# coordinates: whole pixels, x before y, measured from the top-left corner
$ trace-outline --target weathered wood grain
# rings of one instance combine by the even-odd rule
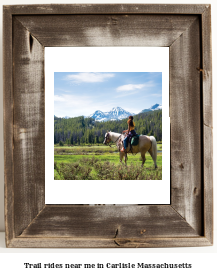
[[[203,85],[202,90],[202,96],[203,112],[202,116],[203,124],[203,150],[204,176],[203,174],[204,180],[204,234],[211,243],[213,243],[213,134],[212,130],[213,126],[213,117],[212,110],[213,112],[212,93],[212,54],[211,31],[211,6],[207,5],[205,10],[202,14],[201,22],[202,24],[201,31],[202,29],[202,64],[202,83]]]
[[[45,137],[44,88],[44,48],[15,17],[13,23],[13,62],[14,66],[13,85],[14,117],[14,121],[13,125],[14,131],[14,147],[13,152],[14,162],[14,196],[15,222],[15,236],[19,235],[23,231],[42,209],[44,205],[45,167],[45,153],[44,149],[45,143]]]
[[[212,52],[211,45],[212,47],[211,36],[211,6],[207,4],[206,9],[202,15],[202,48],[202,69],[201,69],[203,76],[203,118],[204,124],[210,127],[213,127],[213,123],[212,106],[213,108],[212,99]]]
[[[212,192],[212,121],[210,120],[212,107],[211,80],[210,5],[90,5],[86,4],[76,5],[54,5],[4,6],[4,96],[5,179],[6,241],[7,247],[149,247],[204,246],[211,245],[213,241]],[[83,206],[44,206],[44,199],[44,80],[44,46],[133,46],[170,46],[170,106],[171,128],[171,206],[97,206],[93,207]],[[13,21],[13,37],[12,34],[12,17]],[[209,147],[204,143],[208,141]]]
[[[179,4],[164,4],[162,5],[158,4],[45,4],[41,5],[15,5],[5,6],[11,13],[15,15],[19,14],[23,15],[34,14],[38,15],[45,14],[106,14],[141,14],[184,14],[202,14],[207,6],[210,6],[205,4],[199,5]]]
[[[84,15],[48,15],[44,16],[15,16],[38,40],[43,45],[49,47],[71,46],[76,47],[90,46],[93,47],[100,46],[104,47],[115,46],[123,46],[166,47],[170,46],[183,32],[190,27],[192,23],[196,20],[197,16],[177,15],[178,16],[170,15]]]
[[[205,124],[204,129],[204,170],[205,168],[204,175],[204,227],[204,234],[208,240],[212,243],[213,243],[213,132],[212,128],[208,127]]]
[[[170,47],[170,106],[171,128],[171,186],[172,192],[171,205],[200,235],[202,230],[202,198],[201,187],[202,183],[201,176],[202,163],[201,142],[202,133],[201,126],[201,101],[200,72],[198,69],[201,63],[200,54],[200,22],[198,17],[192,24]]]
[[[117,239],[111,238],[107,239],[91,238],[91,240],[88,238],[72,238],[68,237],[54,238],[38,238],[34,237],[28,238],[19,237],[12,240],[8,247],[13,248],[79,248],[140,248],[157,248],[180,247],[188,247],[211,246],[210,242],[204,237],[194,237],[190,238],[186,237],[174,238],[173,237],[167,238],[153,238],[139,239],[135,238]]]
[[[4,102],[4,167],[5,201],[5,212],[6,216],[5,219],[6,241],[6,246],[14,236],[14,210],[13,193],[14,189],[13,184],[14,161],[13,156],[13,87],[12,89],[13,84],[12,82],[13,78],[12,45],[12,15],[4,8],[3,15],[4,13],[3,32],[3,88],[4,96],[3,94]]]
[[[65,237],[104,238],[131,238],[162,237],[180,237],[184,235],[191,237],[194,236],[198,236],[197,232],[169,205],[159,206],[154,205],[148,206],[76,206],[46,205],[43,210],[27,229],[24,230],[21,236],[24,237],[32,236],[41,237],[56,237],[61,236]]]

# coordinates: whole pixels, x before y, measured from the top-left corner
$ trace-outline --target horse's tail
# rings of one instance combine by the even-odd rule
[[[155,168],[157,168],[157,161],[156,163],[157,159],[157,144],[156,140],[154,136],[151,136],[149,137],[152,143],[152,146],[150,150],[148,151],[152,157],[153,160],[155,165]]]

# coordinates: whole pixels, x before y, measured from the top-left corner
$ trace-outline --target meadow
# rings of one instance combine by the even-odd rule
[[[119,154],[117,148],[114,146],[112,147],[101,145],[67,146],[54,145],[54,179],[57,180],[162,180],[162,144],[158,142],[158,149],[157,162],[158,168],[155,170],[153,161],[148,152],[146,155],[146,161],[143,168],[141,166],[140,154],[134,154],[128,153],[128,157],[127,166],[125,166],[124,161],[122,165],[119,160]]]

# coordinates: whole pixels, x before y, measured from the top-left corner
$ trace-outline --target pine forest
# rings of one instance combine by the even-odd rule
[[[127,129],[127,119],[113,121],[101,122],[96,121],[92,118],[86,117],[83,116],[65,119],[66,118],[59,118],[54,116],[54,144],[61,143],[72,145],[97,144],[103,143],[105,134],[107,131],[111,131],[119,133],[122,133],[122,131]],[[155,137],[158,142],[162,140],[162,110],[157,110],[138,114],[134,116],[135,128],[136,133],[150,136],[151,134]]]

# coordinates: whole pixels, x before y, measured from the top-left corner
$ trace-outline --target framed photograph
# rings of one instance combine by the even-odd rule
[[[211,29],[211,5],[170,5],[130,4],[54,5],[40,5],[4,6],[4,123],[6,247],[98,247],[102,248],[207,246],[213,244],[213,189],[212,90]]]
[[[170,204],[170,130],[169,107],[169,48],[115,47],[66,48],[56,47],[45,48],[45,88],[46,92],[45,101],[45,130],[45,166],[46,170],[45,191],[45,204],[166,204]],[[127,128],[127,120],[132,114],[135,125],[134,131],[139,135],[138,144],[131,146],[123,152],[123,141],[128,139],[123,130]],[[163,149],[167,155],[162,156]],[[54,106],[49,105],[53,100]],[[132,191],[132,182],[134,190]]]

